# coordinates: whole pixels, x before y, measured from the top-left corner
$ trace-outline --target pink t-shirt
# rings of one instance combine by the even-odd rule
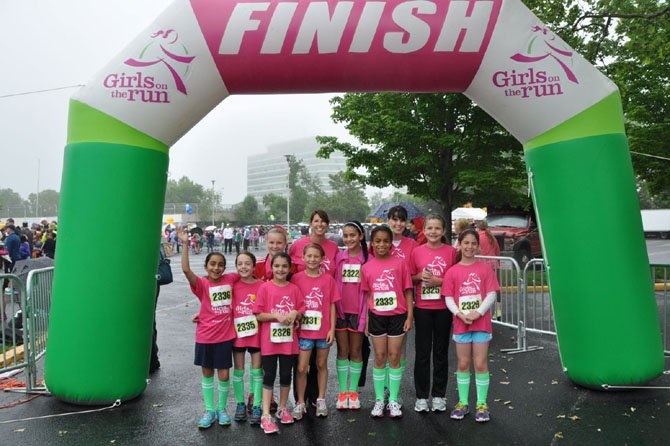
[[[321,271],[334,276],[335,272],[335,259],[339,249],[336,243],[331,240],[326,239],[323,243],[320,244],[326,254],[321,265]],[[302,259],[304,249],[306,245],[313,243],[308,235],[307,237],[295,241],[289,249],[289,254],[298,271],[304,271],[306,268]]]
[[[232,346],[237,347],[251,347],[260,348],[260,327],[253,310],[253,308],[259,288],[263,282],[258,280],[254,284],[249,284],[240,280],[233,286],[233,316],[234,327],[237,335]]]
[[[299,287],[304,297],[305,303],[305,310],[299,334],[300,338],[311,339],[326,339],[331,324],[330,311],[331,304],[333,304],[341,299],[336,283],[332,276],[326,274],[322,274],[318,277],[313,277],[309,276],[303,271],[292,277],[291,282]]]
[[[483,261],[477,261],[470,265],[456,264],[449,269],[445,276],[441,292],[443,296],[450,296],[454,298],[456,304],[463,313],[473,311],[480,306],[488,292],[499,291],[499,285],[493,269]],[[477,331],[492,332],[491,312],[489,310],[480,318],[470,325],[466,324],[454,315],[453,320],[453,334],[461,334],[471,331]]]
[[[338,270],[336,274],[339,275],[340,287],[340,291],[342,299],[342,309],[344,313],[353,314],[359,314],[361,310],[360,294],[361,288],[361,274],[362,264],[360,256],[352,257],[347,255],[338,265]]]
[[[412,252],[411,259],[411,272],[412,276],[420,273],[425,269],[429,269],[431,273],[435,276],[443,278],[446,272],[455,262],[456,254],[456,250],[451,246],[444,244],[439,248],[431,248],[426,244],[415,248]],[[417,308],[433,310],[438,309],[443,310],[447,308],[445,301],[441,295],[440,286],[431,286],[420,281],[416,286],[415,291],[415,305]]]
[[[191,286],[191,290],[196,296],[200,302],[200,310],[196,327],[196,342],[204,344],[212,344],[226,341],[236,338],[232,317],[233,289],[235,282],[239,280],[239,275],[235,273],[223,275],[218,283],[211,282],[207,277],[197,277],[195,285]]]
[[[254,307],[254,314],[265,313],[272,313],[285,315],[295,310],[303,314],[305,310],[304,299],[300,290],[295,284],[288,283],[284,286],[279,286],[270,281],[262,284],[259,288]],[[276,320],[275,321],[261,322],[260,333],[261,355],[268,355],[282,354],[286,355],[298,354],[299,350],[297,330],[293,327],[281,325]]]
[[[386,316],[403,314],[407,312],[407,303],[404,295],[404,291],[413,287],[409,270],[406,263],[403,259],[392,257],[380,260],[371,256],[368,261],[362,268],[362,281],[361,285],[363,290],[369,292],[368,308],[374,313],[381,316]]]

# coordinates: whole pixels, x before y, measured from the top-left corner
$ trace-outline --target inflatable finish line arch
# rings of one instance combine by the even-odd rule
[[[54,396],[80,403],[96,403],[135,397],[145,389],[149,357],[160,227],[168,166],[168,148],[229,94],[358,91],[464,92],[522,142],[548,266],[562,361],[569,379],[586,386],[642,383],[662,373],[664,362],[659,325],[620,102],[617,87],[549,30],[519,0],[378,1],[178,0],[71,99],[62,185],[59,246],[46,364],[46,383]],[[108,215],[119,215],[134,228],[102,261],[75,228],[87,221],[106,221]],[[608,278],[597,282],[594,268],[586,262],[595,256],[601,260]]]

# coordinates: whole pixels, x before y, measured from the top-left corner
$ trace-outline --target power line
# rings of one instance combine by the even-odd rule
[[[67,89],[74,88],[83,87],[83,84],[78,84],[74,85],[52,88],[51,89],[35,90],[29,91],[16,93],[12,93],[4,95],[0,95],[0,99],[11,97],[27,95],[49,92]]]
[[[670,158],[658,156],[656,155],[647,154],[633,151],[630,151],[630,153],[636,154],[638,155],[650,157],[668,161],[670,161]]]

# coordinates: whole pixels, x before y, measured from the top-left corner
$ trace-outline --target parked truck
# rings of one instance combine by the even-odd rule
[[[644,233],[646,237],[659,237],[662,239],[668,239],[670,236],[670,209],[656,209],[652,210],[642,210],[641,213]]]
[[[516,209],[509,209],[501,210],[489,209],[486,220],[492,233],[498,242],[501,249],[501,255],[515,258],[522,270],[533,257],[542,257],[542,248],[538,229],[533,211],[527,211]]]

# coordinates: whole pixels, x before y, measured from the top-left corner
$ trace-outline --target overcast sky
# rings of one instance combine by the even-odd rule
[[[39,189],[60,189],[64,146],[66,138],[68,100],[77,88],[22,95],[15,94],[84,84],[164,10],[172,0],[118,0],[107,2],[87,0],[0,0],[0,47],[2,51],[0,82],[0,153],[2,157],[0,172],[0,188],[11,188],[25,198],[38,190],[38,159],[40,164]],[[232,96],[225,100],[170,149],[170,176],[175,180],[185,175],[206,187],[211,187],[211,180],[216,180],[215,188],[222,193],[224,204],[242,201],[246,192],[246,156],[265,152],[267,145],[307,136],[326,135],[349,139],[346,130],[330,120],[329,94],[316,95]]]

